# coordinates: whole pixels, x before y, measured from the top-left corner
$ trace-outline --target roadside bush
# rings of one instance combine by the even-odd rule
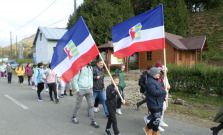
[[[222,88],[223,82],[223,68],[221,67],[214,67],[208,66],[205,64],[197,64],[191,67],[184,66],[170,65],[167,66],[169,71],[168,72],[168,76],[169,82],[171,86],[171,91],[180,91],[195,94],[203,93],[212,94],[216,94],[220,96],[223,96],[223,86]]]
[[[15,61],[18,63],[34,63],[33,60],[34,59],[21,59],[19,60]]]

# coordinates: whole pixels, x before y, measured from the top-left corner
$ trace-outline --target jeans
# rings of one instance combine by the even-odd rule
[[[95,91],[93,92],[94,100],[98,97],[102,104],[104,109],[105,115],[108,116],[109,115],[107,107],[105,103],[106,99],[105,93],[103,89],[102,91]]]
[[[148,124],[147,125],[148,129],[153,129],[153,131],[158,131],[158,129],[161,117],[162,113],[162,108],[156,110],[152,109],[149,109],[151,113],[152,117],[152,118]]]

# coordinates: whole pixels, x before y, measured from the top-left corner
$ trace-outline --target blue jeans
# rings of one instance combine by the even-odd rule
[[[109,115],[107,107],[105,103],[106,99],[105,93],[103,89],[102,91],[94,91],[93,94],[95,100],[97,97],[98,97],[102,104],[104,109],[105,115],[108,116]]]

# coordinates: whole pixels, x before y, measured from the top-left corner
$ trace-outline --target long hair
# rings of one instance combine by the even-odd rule
[[[30,63],[27,63],[27,67],[26,65],[27,68]]]
[[[22,69],[24,68],[22,64],[23,63],[19,63],[19,65],[17,67],[17,72],[21,66],[21,70]]]

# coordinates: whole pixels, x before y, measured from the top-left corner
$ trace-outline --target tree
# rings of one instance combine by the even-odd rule
[[[189,21],[188,12],[184,0],[155,0],[153,4],[153,7],[155,7],[161,3],[163,4],[164,8],[164,21],[165,31],[171,33],[183,36],[186,36],[186,33],[189,27]]]
[[[73,26],[78,19],[79,19],[82,15],[97,45],[100,45],[110,40],[112,40],[112,36],[111,27],[115,26],[115,25],[124,21],[134,16],[134,14],[133,9],[131,5],[130,0],[85,0],[83,4],[77,9],[76,13],[70,16],[67,26],[68,29]]]
[[[155,0],[131,0],[135,15],[138,15],[147,11],[150,10],[153,4],[153,1]]]

